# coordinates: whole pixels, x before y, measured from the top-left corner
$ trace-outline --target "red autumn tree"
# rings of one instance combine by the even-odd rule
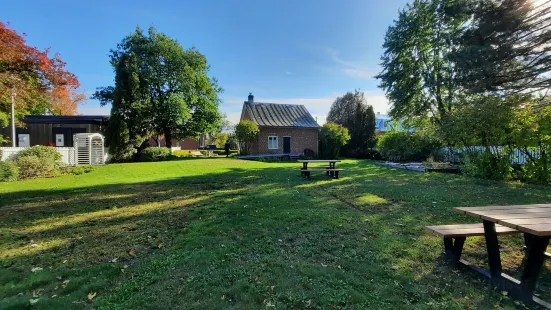
[[[7,24],[0,22],[0,125],[7,126],[10,115],[10,97],[13,89],[16,93],[15,101],[16,111],[18,118],[26,114],[41,114],[50,113],[56,115],[73,115],[77,113],[77,107],[79,103],[83,103],[86,99],[85,95],[78,92],[79,82],[75,75],[65,70],[66,63],[61,60],[59,54],[55,54],[51,59],[48,55],[49,49],[41,51],[34,47],[28,46],[24,38],[25,34],[20,35],[15,30],[8,28]]]

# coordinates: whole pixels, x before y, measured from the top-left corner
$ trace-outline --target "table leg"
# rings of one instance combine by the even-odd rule
[[[306,170],[307,170],[307,165],[308,163],[307,162],[303,162],[303,169]]]
[[[500,256],[499,245],[496,231],[495,227],[495,223],[485,220],[484,219],[483,223],[485,234],[486,244],[488,255],[488,262],[490,270],[491,275],[493,280],[497,280],[501,278],[502,268]]]
[[[521,285],[523,292],[529,296],[533,294],[539,274],[543,265],[545,258],[545,252],[549,243],[549,237],[536,236],[532,236],[528,249],[526,264],[521,279]]]

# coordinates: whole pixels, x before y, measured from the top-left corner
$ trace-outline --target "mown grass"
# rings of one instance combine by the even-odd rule
[[[477,222],[472,218],[453,212],[453,207],[495,204],[541,203],[551,202],[550,188],[513,183],[483,182],[452,175],[418,173],[375,166],[369,161],[346,160],[338,165],[345,170],[340,180],[329,180],[320,173],[307,180],[299,178],[298,163],[266,163],[228,159],[192,159],[179,161],[108,165],[83,175],[0,184],[0,309],[34,308],[39,309],[93,308],[104,309],[154,308],[165,309],[356,308],[390,309],[403,308],[487,309],[492,308],[522,308],[479,276],[450,266],[440,256],[443,247],[440,239],[423,231],[424,225]],[[501,237],[505,268],[508,273],[518,274],[523,255],[520,236]],[[471,237],[466,243],[465,257],[485,267],[484,239]],[[547,261],[538,292],[544,298],[551,299],[551,275]]]

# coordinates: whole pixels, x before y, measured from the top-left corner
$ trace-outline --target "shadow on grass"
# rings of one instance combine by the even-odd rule
[[[42,308],[81,308],[87,305],[87,293],[98,292],[94,306],[115,306],[123,308],[200,308],[317,307],[321,308],[360,307],[394,308],[406,306],[429,307],[489,307],[502,301],[506,306],[514,305],[483,280],[465,273],[455,273],[455,269],[438,260],[441,244],[440,239],[425,234],[421,228],[430,224],[475,221],[450,211],[453,207],[499,203],[532,203],[549,201],[551,195],[543,189],[530,187],[512,188],[505,184],[495,184],[482,188],[463,178],[447,175],[429,175],[394,170],[373,165],[368,161],[342,162],[344,172],[338,181],[313,174],[311,181],[298,177],[298,165],[267,165],[261,169],[232,168],[222,174],[214,171],[207,174],[128,184],[108,184],[59,190],[38,190],[1,194],[0,232],[2,236],[0,251],[3,271],[0,277],[1,308],[21,308],[29,305],[29,299],[39,298]],[[475,239],[466,250],[483,261],[483,252]],[[519,241],[514,239],[504,243],[507,248],[514,248]],[[38,266],[43,271],[31,272]]]

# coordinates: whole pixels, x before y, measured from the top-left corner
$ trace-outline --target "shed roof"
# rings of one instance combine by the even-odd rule
[[[89,115],[63,116],[46,115],[27,115],[21,120],[25,123],[30,124],[105,124],[108,122],[109,116],[105,116],[95,115],[97,116]]]
[[[283,127],[317,128],[320,127],[316,121],[308,111],[304,105],[280,104],[273,103],[251,102],[245,101],[243,109],[245,114],[247,112],[253,122],[254,121],[258,126]]]

